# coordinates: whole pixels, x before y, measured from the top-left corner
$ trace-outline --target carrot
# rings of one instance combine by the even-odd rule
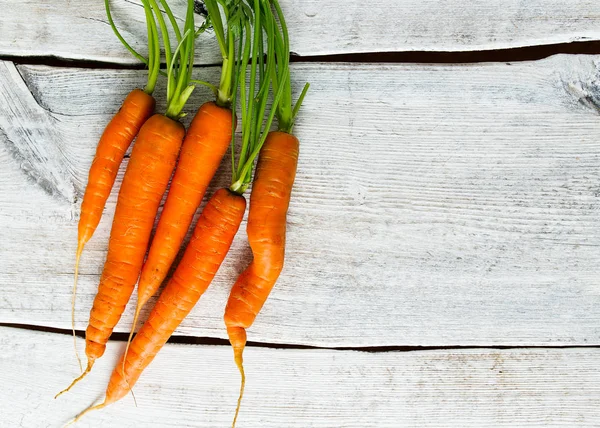
[[[67,391],[90,372],[96,360],[103,355],[108,339],[119,320],[132,293],[140,273],[157,211],[175,166],[185,132],[184,126],[177,120],[181,117],[181,111],[195,86],[188,86],[193,50],[194,37],[193,16],[193,1],[189,0],[186,22],[187,30],[178,46],[174,56],[183,49],[184,53],[178,62],[177,77],[173,73],[174,66],[170,53],[166,54],[169,67],[168,80],[177,81],[177,87],[169,94],[166,115],[157,114],[148,119],[139,132],[120,190],[111,232],[107,257],[97,293],[91,310],[89,324],[86,330],[86,346],[87,366],[83,374],[74,380],[72,384],[58,395]],[[150,11],[161,13],[144,1],[148,23],[156,25]],[[155,52],[159,49],[158,35],[155,28],[152,32]],[[165,30],[162,36],[168,46],[168,37]]]
[[[242,385],[233,425],[238,415],[245,384],[245,376],[243,366],[243,353],[246,343],[246,329],[251,326],[268,297],[283,268],[284,263],[286,228],[286,217],[297,166],[299,147],[299,140],[292,135],[284,132],[271,132],[267,138],[260,152],[251,194],[247,230],[249,244],[252,250],[253,260],[238,278],[230,293],[225,311],[224,319],[229,339],[234,351],[234,360],[240,371],[242,378]]]
[[[78,233],[71,312],[72,331],[76,356],[81,370],[82,369],[76,345],[75,320],[75,303],[80,260],[84,247],[93,235],[100,221],[107,200],[114,184],[119,167],[123,160],[125,153],[138,133],[141,127],[154,111],[155,101],[152,95],[156,82],[157,74],[153,68],[149,70],[147,86],[143,90],[137,89],[132,90],[125,99],[120,109],[110,121],[106,127],[98,143],[93,161],[88,174],[88,182],[83,198],[78,226]],[[153,66],[156,61],[153,56],[149,56],[148,60],[142,57],[126,43],[113,23],[108,0],[104,1],[109,22],[116,35],[133,54],[144,62]]]
[[[295,107],[292,107],[291,85],[289,74],[289,41],[284,17],[278,3],[273,1],[282,28],[281,33],[272,25],[275,33],[270,42],[275,44],[275,56],[277,60],[278,68],[276,73],[272,73],[274,86],[280,88],[282,93],[279,103],[275,106],[278,119],[279,131],[269,133],[260,150],[251,194],[247,230],[248,239],[253,255],[253,260],[238,278],[231,291],[224,314],[224,319],[229,339],[234,351],[234,360],[241,374],[240,394],[233,422],[234,427],[238,416],[245,385],[245,375],[243,365],[243,353],[247,338],[246,329],[252,325],[267,299],[283,268],[285,251],[286,218],[297,167],[299,151],[299,140],[291,134],[295,117],[308,89],[306,85]],[[267,3],[263,11],[267,20],[273,20],[271,5]],[[240,175],[244,179],[247,175],[242,168]]]
[[[152,361],[184,318],[188,315],[209,285],[225,257],[242,220],[246,205],[245,198],[226,189],[219,189],[208,202],[199,219],[190,242],[181,261],[169,282],[161,294],[149,317],[131,343],[130,352],[123,355],[112,374],[105,393],[105,398],[102,403],[91,407],[80,414],[77,419],[90,411],[100,409],[123,398],[135,384],[143,371]]]
[[[141,129],[132,153],[119,194],[109,245],[107,259],[98,290],[90,316],[90,323],[86,331],[86,353],[88,357],[88,367],[104,353],[105,345],[128,301],[141,269],[156,213],[171,176],[185,132],[182,124],[163,115],[158,114],[151,117]]]

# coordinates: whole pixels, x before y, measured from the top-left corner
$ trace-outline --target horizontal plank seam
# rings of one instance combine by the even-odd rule
[[[248,341],[246,347],[282,349],[309,350],[352,351],[371,353],[400,352],[439,351],[484,350],[542,349],[600,349],[600,344],[578,345],[521,345],[517,346],[501,345],[454,345],[432,346],[407,346],[403,345],[393,346],[344,347],[333,347],[257,342]],[[230,346],[228,339],[173,335],[167,343],[177,344],[215,346]],[[64,335],[72,335],[72,331],[67,329],[15,323],[0,323],[0,328],[9,328],[43,332]],[[118,342],[127,342],[130,333],[112,333],[110,340]],[[85,338],[85,331],[76,329],[76,335],[81,338]]]
[[[0,61],[8,61],[24,65],[43,65],[61,68],[103,69],[118,70],[143,70],[147,67],[142,63],[136,64],[125,64],[106,61],[71,59],[51,55],[49,56],[30,56],[8,55],[0,55]],[[221,63],[216,63],[199,64],[195,64],[193,68],[204,68],[216,66]],[[161,68],[166,71],[166,64],[161,62]]]
[[[301,63],[308,62],[337,63],[424,63],[455,64],[495,62],[516,62],[540,60],[558,54],[600,54],[600,41],[577,42],[530,46],[513,48],[471,51],[410,51],[380,52],[303,56],[292,53],[291,62]],[[57,56],[34,56],[0,55],[0,60],[30,65],[44,65],[56,67],[106,69],[145,69],[144,64],[123,64],[107,61],[69,59]],[[219,65],[219,63],[209,63],[193,66],[197,68],[204,68]],[[161,67],[166,68],[165,63]]]

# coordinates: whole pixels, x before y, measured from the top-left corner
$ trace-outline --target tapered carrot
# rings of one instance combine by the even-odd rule
[[[234,427],[238,416],[245,385],[245,375],[243,367],[243,353],[247,338],[246,329],[252,325],[267,299],[281,272],[284,264],[286,229],[286,218],[297,167],[299,151],[299,140],[291,134],[295,117],[309,88],[306,84],[295,107],[292,106],[291,86],[289,72],[289,44],[286,23],[277,0],[273,1],[281,27],[281,34],[273,24],[274,36],[269,39],[273,45],[278,66],[276,72],[272,72],[273,84],[283,94],[275,107],[278,120],[279,131],[269,133],[263,145],[256,147],[255,152],[260,149],[251,195],[247,229],[248,239],[254,259],[238,278],[231,291],[225,311],[224,318],[229,339],[234,351],[234,360],[241,374],[240,394],[233,422]],[[263,2],[265,19],[273,19],[270,2]],[[244,180],[248,175],[243,167],[240,174],[240,180]]]
[[[125,99],[122,106],[108,124],[101,137],[88,175],[88,184],[85,191],[81,207],[81,212],[78,227],[78,246],[77,251],[78,257],[84,246],[92,236],[100,221],[105,204],[112,188],[120,165],[127,150],[141,127],[154,111],[155,101],[152,96],[139,89],[133,89]]]
[[[84,248],[93,235],[100,221],[105,206],[115,181],[120,166],[125,154],[141,127],[154,111],[155,101],[152,96],[155,86],[158,73],[149,68],[148,81],[144,90],[136,89],[132,90],[125,99],[120,109],[110,121],[106,127],[98,143],[93,161],[88,174],[88,182],[83,198],[78,226],[78,234],[73,289],[71,315],[72,331],[76,356],[81,370],[81,364],[76,346],[75,323],[75,303],[80,259]],[[116,35],[133,54],[144,62],[154,65],[156,61],[152,50],[147,61],[131,48],[124,40],[118,31],[112,19],[108,0],[104,1],[109,22]]]
[[[86,331],[86,346],[87,366],[83,374],[74,380],[72,384],[58,395],[67,391],[90,372],[96,360],[103,355],[108,340],[123,312],[139,276],[159,205],[176,164],[178,155],[185,133],[184,126],[177,120],[182,116],[181,111],[195,86],[188,84],[193,58],[194,47],[193,1],[189,0],[186,21],[186,32],[173,56],[178,59],[177,75],[173,74],[174,67],[170,53],[166,54],[169,72],[167,77],[169,81],[167,111],[165,115],[157,114],[148,119],[139,132],[120,190],[109,242],[108,253]],[[152,10],[160,14],[144,0],[147,21],[154,30],[149,31],[153,37],[153,49],[159,51],[159,41]],[[162,32],[166,47],[168,43],[166,30]],[[177,52],[184,51],[179,59]],[[171,91],[174,81],[177,86]]]
[[[250,199],[250,205],[247,228],[248,241],[252,250],[253,260],[238,278],[230,293],[225,311],[224,319],[229,339],[234,351],[234,360],[241,373],[242,381],[234,423],[239,411],[245,383],[245,374],[243,368],[243,353],[246,343],[246,329],[250,327],[266,301],[283,268],[285,251],[286,217],[290,199],[292,186],[295,178],[299,149],[299,143],[296,137],[284,132],[271,132],[267,138],[261,150],[258,161]]]
[[[123,398],[135,384],[143,371],[151,362],[181,322],[190,312],[210,284],[226,255],[243,218],[246,205],[245,198],[226,189],[219,189],[211,198],[204,209],[194,230],[192,238],[177,269],[157,301],[147,320],[131,343],[129,352],[121,357],[112,374],[102,403],[91,407],[80,414],[77,419],[90,411],[102,408]]]

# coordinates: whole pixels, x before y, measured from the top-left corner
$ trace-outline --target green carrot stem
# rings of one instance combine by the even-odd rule
[[[160,2],[164,9],[168,17],[175,34],[177,42],[178,44],[181,40],[182,36],[178,25],[176,19],[173,14],[166,0],[160,0]]]
[[[148,66],[148,60],[137,52],[136,50],[131,47],[121,34],[117,28],[112,17],[112,12],[111,14],[109,0],[105,0],[105,6],[108,22],[116,36],[126,49],[136,58],[143,63]]]

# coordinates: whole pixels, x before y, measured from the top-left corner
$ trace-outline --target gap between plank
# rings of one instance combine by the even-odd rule
[[[460,51],[454,52],[432,51],[392,52],[383,52],[313,56],[292,56],[291,62],[338,62],[361,63],[420,63],[453,64],[497,62],[519,62],[540,60],[558,54],[586,54],[593,55],[600,54],[600,41],[592,41],[588,42],[577,42],[545,45],[478,51]]]
[[[518,346],[494,345],[457,345],[435,346],[379,346],[357,347],[333,347],[257,342],[248,341],[245,347],[306,350],[356,351],[370,353],[399,352],[436,351],[485,350],[539,349],[562,349],[585,348],[600,349],[600,344],[580,345],[538,345],[530,346],[526,345]],[[229,340],[216,338],[172,335],[167,343],[178,344],[215,346],[230,346]],[[13,323],[0,323],[0,327],[44,332],[72,336],[72,330],[33,325]],[[128,341],[129,333],[113,333],[110,338],[111,341],[124,342]],[[81,338],[85,338],[85,331],[76,330],[76,335]]]
[[[393,52],[381,52],[303,56],[292,53],[291,62],[298,63],[311,62],[334,63],[415,63],[454,64],[493,62],[515,62],[541,60],[550,56],[560,54],[600,54],[600,41],[586,41],[502,49],[490,50],[448,52],[442,51],[415,51]],[[53,56],[28,56],[0,55],[0,60],[29,65],[45,65],[55,67],[88,68],[97,69],[145,69],[144,64],[124,64],[102,61],[69,59]],[[197,68],[209,67],[219,65],[219,62],[193,66]]]

